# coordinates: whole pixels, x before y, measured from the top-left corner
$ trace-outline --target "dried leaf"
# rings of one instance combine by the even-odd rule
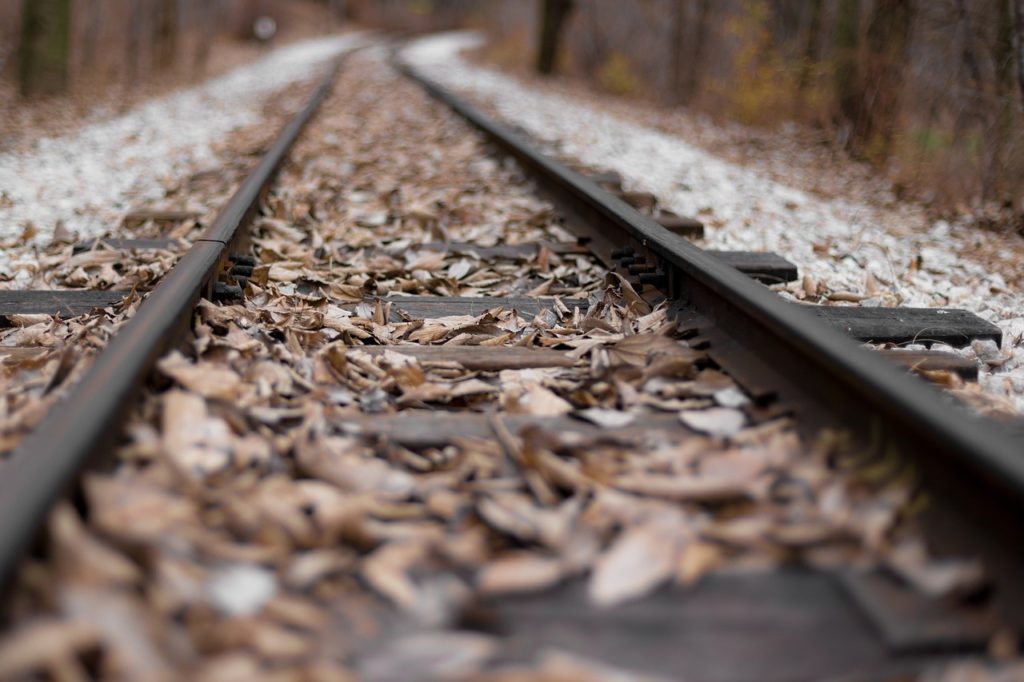
[[[746,417],[743,412],[735,409],[723,407],[697,411],[680,412],[680,419],[687,426],[696,431],[719,437],[728,437],[736,435],[743,427],[746,422]]]
[[[159,370],[186,388],[206,398],[214,398],[231,402],[239,399],[242,383],[240,377],[232,370],[220,364],[201,362],[194,365],[178,352],[172,352],[158,363]]]
[[[527,387],[525,391],[513,398],[509,398],[506,406],[509,412],[535,416],[548,417],[565,415],[573,411],[573,407],[570,403],[559,397],[549,390],[536,383]]]
[[[608,550],[597,561],[588,588],[589,599],[596,605],[606,607],[613,606],[645,595],[668,579],[674,572],[678,554],[689,537],[681,518],[673,514],[666,514],[650,520],[645,523],[625,529]]]
[[[749,499],[753,496],[752,489],[753,479],[749,476],[729,478],[718,476],[677,476],[634,474],[617,478],[614,483],[615,487],[628,492],[654,497],[659,497],[684,502],[719,503]]]
[[[929,557],[922,541],[908,541],[890,551],[885,560],[887,565],[924,595],[933,598],[942,598],[952,595],[963,595],[975,592],[985,583],[985,574],[982,566],[978,561],[951,558],[943,559],[934,559]]]
[[[449,680],[470,679],[480,673],[484,664],[498,652],[497,643],[490,637],[472,633],[448,632],[413,635],[389,642],[382,648],[363,657],[358,667],[362,678],[368,682],[397,682],[414,678],[424,680]]]
[[[361,572],[367,583],[398,606],[408,610],[414,609],[417,605],[419,593],[415,584],[406,572],[425,554],[425,547],[417,543],[390,543],[376,550],[364,561]]]
[[[173,390],[164,395],[163,402],[162,430],[164,434],[163,449],[167,456],[183,471],[201,477],[220,471],[230,464],[233,450],[232,436],[229,428],[223,420],[209,416],[204,400],[196,394]]]
[[[540,591],[556,584],[563,578],[564,568],[559,560],[536,555],[532,553],[525,552],[504,556],[484,566],[478,574],[477,587],[480,592],[486,594],[502,594]]]
[[[100,634],[96,626],[87,620],[68,620],[46,619],[28,622],[7,636],[0,645],[0,678],[13,680],[47,670],[50,664],[63,659],[67,659],[97,648],[100,643]]]
[[[635,416],[628,413],[615,410],[610,410],[599,408],[589,408],[589,409],[578,411],[576,414],[594,424],[606,429],[618,429],[629,425],[635,420]]]

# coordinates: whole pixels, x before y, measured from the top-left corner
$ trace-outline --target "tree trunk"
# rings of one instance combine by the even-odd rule
[[[139,82],[142,58],[142,46],[143,0],[131,0],[131,5],[128,22],[125,57],[127,85],[131,88],[135,88]]]
[[[70,0],[23,0],[20,57],[20,89],[24,96],[61,94],[67,90],[69,82],[69,68],[71,9]]]
[[[982,181],[983,196],[987,199],[994,194],[1012,188],[1014,180],[1010,161],[1013,157],[1013,141],[1015,114],[1015,97],[1013,25],[1013,0],[992,0],[998,21],[995,40],[991,47],[991,56],[994,66],[994,100],[989,115],[993,120],[984,137],[986,160]]]
[[[199,27],[198,35],[196,39],[193,61],[193,77],[199,77],[205,75],[208,64],[214,37],[214,26],[220,21],[219,6],[217,0],[206,0],[197,3],[196,10]]]
[[[967,7],[966,0],[956,0],[957,21],[962,33],[962,40],[961,61],[970,81],[970,87],[979,97],[968,97],[957,103],[959,108],[954,124],[954,135],[959,138],[970,125],[985,117],[986,113],[984,104],[979,100],[985,90],[985,86],[975,49],[975,32],[972,19]]]
[[[692,48],[690,54],[690,61],[688,65],[685,85],[683,90],[686,101],[690,101],[697,95],[702,79],[704,60],[707,44],[707,37],[711,4],[711,0],[698,0],[696,21]]]
[[[346,4],[345,0],[329,0],[332,27],[337,28],[344,24],[346,19]]]
[[[865,86],[853,132],[855,144],[877,160],[887,157],[890,151],[899,110],[907,56],[916,8],[914,0],[876,0],[868,27],[866,40],[867,52],[864,82]]]
[[[789,52],[792,45],[796,44],[800,32],[802,13],[807,0],[771,0],[770,4],[772,21],[771,22],[771,34],[772,43],[783,53]]]
[[[1007,0],[1012,3],[1013,17],[1013,41],[1018,84],[1022,100],[1022,106],[1024,106],[1024,0]]]
[[[813,77],[814,65],[817,64],[821,45],[821,27],[824,4],[823,0],[811,0],[811,14],[798,83],[798,92],[802,94],[807,90]]]
[[[840,0],[838,7],[835,42],[836,48],[834,73],[837,101],[841,117],[850,127],[854,124],[858,111],[858,104],[862,96],[861,89],[861,77],[859,69],[860,15],[860,0]]]
[[[82,68],[84,72],[90,72],[94,70],[96,65],[96,53],[100,31],[103,25],[103,0],[92,0],[83,39]]]
[[[998,16],[998,29],[995,41],[992,46],[992,59],[995,66],[995,78],[997,94],[1002,98],[1012,96],[1012,92],[1015,87],[1014,82],[1015,67],[1014,62],[1014,51],[1013,0],[991,0],[995,6],[995,12]]]
[[[565,24],[574,6],[574,0],[540,0],[542,4],[542,12],[541,31],[537,63],[537,72],[543,75],[550,75],[554,73],[557,65],[561,36]]]
[[[166,70],[174,66],[177,55],[178,25],[178,0],[158,0],[155,10],[156,18],[153,28],[153,42],[157,69]]]
[[[679,103],[682,99],[683,77],[683,68],[685,60],[684,52],[686,43],[685,36],[686,20],[686,9],[689,0],[675,0],[673,4],[673,20],[671,41],[670,62],[671,66],[670,73],[670,82],[668,88],[670,94],[668,98],[672,103]]]
[[[975,35],[972,18],[967,9],[966,0],[956,0],[958,19],[964,33],[964,39],[962,51],[962,59],[975,89],[979,89],[984,85],[978,60],[975,53]]]

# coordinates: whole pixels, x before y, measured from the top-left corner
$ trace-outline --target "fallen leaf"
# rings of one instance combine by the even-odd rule
[[[697,411],[689,411],[681,412],[679,416],[683,424],[696,431],[719,437],[729,437],[737,434],[743,427],[746,422],[745,414],[738,410],[724,407]]]
[[[615,364],[645,367],[651,357],[658,355],[677,355],[688,357],[693,355],[693,351],[674,340],[659,334],[645,334],[628,336],[609,347],[608,352]]]
[[[664,514],[639,525],[625,529],[609,548],[597,561],[588,586],[588,595],[593,604],[604,607],[610,607],[645,595],[660,585],[673,574],[679,552],[689,537],[681,518],[674,514]]]
[[[615,487],[625,491],[648,496],[670,499],[682,502],[718,503],[748,499],[752,497],[752,478],[743,476],[733,478],[704,476],[676,476],[640,474],[620,476],[614,482]]]
[[[555,585],[562,579],[564,568],[559,560],[536,555],[529,551],[505,556],[489,563],[480,570],[477,579],[477,589],[484,594],[502,594],[539,591]]]
[[[415,584],[407,572],[417,560],[424,556],[426,549],[422,544],[407,542],[397,542],[384,545],[373,552],[363,563],[361,573],[369,585],[403,609],[412,610],[417,606],[419,593]]]
[[[223,420],[209,415],[203,398],[195,394],[173,389],[163,396],[162,430],[163,434],[163,452],[184,472],[203,477],[226,468],[231,462],[233,447],[231,430]]]
[[[185,388],[206,398],[213,398],[235,403],[239,398],[242,382],[237,373],[223,365],[205,362],[192,363],[176,350],[158,362],[159,370],[176,381]]]
[[[43,619],[28,622],[5,636],[0,646],[0,678],[13,680],[46,671],[52,662],[74,657],[97,648],[100,643],[100,634],[96,626],[86,620]]]
[[[407,680],[453,680],[470,679],[482,672],[482,666],[498,652],[498,645],[494,639],[480,634],[460,632],[443,632],[412,635],[390,641],[377,650],[362,656],[358,666],[361,678],[369,682],[399,682]]]
[[[985,582],[984,568],[977,560],[950,558],[937,559],[930,557],[922,541],[912,540],[903,543],[891,550],[885,558],[885,563],[893,570],[922,594],[932,598],[942,598],[954,595],[966,595],[977,591]]]
[[[575,413],[577,415],[596,425],[606,429],[613,429],[622,428],[632,423],[635,419],[634,415],[624,412],[599,408],[590,408],[585,410],[581,410]]]
[[[570,403],[559,397],[549,390],[536,383],[527,387],[525,391],[514,398],[510,398],[506,407],[512,413],[544,417],[549,417],[565,415],[573,411],[573,407]]]

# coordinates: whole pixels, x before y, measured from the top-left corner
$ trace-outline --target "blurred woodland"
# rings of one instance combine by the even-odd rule
[[[22,97],[84,92],[96,87],[138,86],[169,75],[196,79],[204,76],[218,47],[257,42],[254,29],[257,17],[273,17],[276,34],[323,32],[339,26],[345,11],[345,0],[0,0],[0,76],[17,81]]]
[[[941,207],[997,207],[978,221],[1024,230],[1024,0],[522,0],[350,0],[352,14],[361,22],[393,29],[424,31],[463,26],[486,30],[492,41],[479,57],[503,68],[552,74],[622,97],[639,98],[668,107],[683,107],[719,119],[775,131],[784,123],[796,123],[815,133],[821,143],[841,148],[889,173],[898,194],[918,198]]]
[[[202,75],[218,38],[249,38],[256,16],[273,15],[283,29],[304,9],[317,9],[335,25],[347,20],[374,27],[412,32],[468,26],[486,31],[493,40],[478,57],[512,70],[530,69],[588,85],[614,95],[645,100],[769,130],[790,122],[816,132],[822,143],[842,148],[888,172],[900,192],[947,206],[985,203],[1002,207],[1019,221],[1024,213],[1024,0],[617,0],[37,0],[0,0],[0,74],[17,74],[25,95],[115,83],[131,84],[165,70]]]
[[[889,171],[899,191],[942,204],[990,202],[1012,210],[1009,218],[1020,230],[1024,208],[1024,0],[682,0],[539,0],[545,12],[498,3],[486,24],[496,36],[490,57],[511,67],[518,55],[531,53],[545,34],[543,17],[556,22],[565,15],[554,70],[616,95],[647,98],[672,106],[682,105],[718,118],[775,130],[783,122],[797,122],[820,132],[821,139]],[[543,53],[536,64],[543,70]]]

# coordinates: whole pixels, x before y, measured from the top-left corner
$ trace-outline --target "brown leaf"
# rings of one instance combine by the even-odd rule
[[[573,411],[573,407],[570,403],[559,397],[549,390],[537,384],[531,384],[523,392],[516,396],[508,398],[506,408],[510,413],[548,417],[565,415]]]
[[[559,560],[540,556],[528,551],[504,556],[484,566],[479,573],[477,579],[478,590],[485,594],[502,594],[539,591],[557,584],[562,578],[564,570]]]
[[[242,385],[241,378],[232,370],[222,365],[208,362],[192,363],[177,351],[174,351],[159,361],[158,368],[185,388],[206,398],[214,398],[232,402],[238,402]]]
[[[49,521],[50,537],[53,547],[54,556],[64,578],[78,584],[98,586],[118,586],[129,587],[138,583],[142,579],[141,571],[134,563],[89,533],[72,507],[67,503],[61,503],[51,514]]]
[[[648,496],[664,498],[682,502],[717,503],[750,499],[752,494],[753,477],[741,476],[732,478],[703,476],[668,476],[661,474],[632,474],[617,478],[614,482],[615,487],[625,491]]]
[[[8,632],[0,645],[0,679],[17,679],[47,670],[50,664],[64,659],[76,657],[81,654],[97,648],[100,643],[100,634],[96,626],[87,620],[46,619],[30,621],[22,625],[16,630]]]
[[[385,545],[374,551],[363,563],[361,574],[369,585],[403,609],[410,610],[415,608],[419,599],[419,593],[415,584],[408,574],[409,569],[426,554],[426,548],[423,544],[409,542],[401,543],[396,542]]]
[[[922,541],[916,540],[906,542],[890,551],[885,560],[888,565],[921,593],[931,598],[943,598],[952,595],[965,595],[976,591],[984,584],[985,578],[983,567],[978,561],[952,558],[936,559],[930,557]]]
[[[303,471],[346,490],[358,492],[371,492],[394,499],[406,498],[415,487],[415,479],[406,472],[391,466],[384,460],[366,457],[362,454],[364,447],[355,439],[331,438],[303,444],[296,451],[297,461]]]
[[[608,352],[614,363],[618,365],[626,365],[638,367],[646,367],[651,358],[661,355],[668,357],[691,358],[695,359],[700,355],[676,341],[660,334],[643,334],[639,335],[628,336],[609,347]]]
[[[741,410],[723,407],[697,411],[685,411],[680,413],[680,420],[687,426],[696,431],[719,437],[729,437],[737,434],[743,427],[746,422],[746,416]]]
[[[232,436],[228,425],[221,419],[209,416],[204,400],[196,394],[173,390],[164,395],[162,420],[163,448],[165,455],[172,460],[181,471],[201,477],[220,471],[230,465],[232,453]]]
[[[478,676],[484,664],[498,652],[498,646],[494,639],[480,634],[457,632],[443,632],[412,635],[388,642],[385,646],[363,657],[359,666],[361,677],[369,682],[395,682],[412,679],[429,680],[468,680]]]
[[[681,517],[675,514],[665,514],[651,519],[643,524],[626,529],[597,561],[588,588],[589,599],[596,605],[605,607],[612,606],[643,596],[668,579],[674,572],[679,552],[689,537]]]
[[[697,540],[686,544],[683,549],[676,568],[676,578],[683,586],[690,586],[696,584],[704,575],[717,566],[725,560],[725,552],[721,546],[703,541]]]

